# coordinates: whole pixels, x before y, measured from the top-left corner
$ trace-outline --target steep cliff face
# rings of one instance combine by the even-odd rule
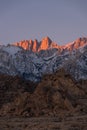
[[[79,38],[75,40],[75,41],[62,46],[60,46],[56,43],[55,43],[48,37],[43,38],[39,43],[35,38],[34,42],[33,40],[26,40],[15,43],[13,45],[22,47],[22,48],[26,50],[30,50],[34,52],[38,52],[42,50],[47,50],[51,49],[56,48],[59,50],[61,51],[59,52],[66,51],[72,51],[81,47],[85,45],[87,45],[87,38],[85,37]]]
[[[37,52],[39,44],[37,40],[35,38],[34,42],[33,40],[24,40],[13,44],[14,46],[18,46],[21,47],[25,50],[30,50],[34,52]]]
[[[45,39],[44,37],[40,43],[40,47],[39,45],[38,51],[51,49],[54,48],[58,48],[58,45],[57,44],[52,42],[52,41],[49,37],[45,37]]]
[[[42,50],[46,50],[54,48],[59,48],[59,47],[56,43],[52,42],[52,40],[48,37],[43,38],[39,43],[35,38],[34,42],[33,40],[26,40],[15,43],[13,45],[22,47],[22,48],[26,50],[30,50],[34,52],[38,52]]]
[[[37,52],[38,50],[39,44],[37,40],[35,39],[33,43],[32,50],[33,52]]]

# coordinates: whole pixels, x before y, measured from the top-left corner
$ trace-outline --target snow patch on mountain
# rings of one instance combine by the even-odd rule
[[[84,44],[83,41],[84,41],[84,39],[81,39],[76,41],[78,47],[79,43],[77,43],[77,41],[80,42],[82,42],[81,44],[81,47],[77,48],[79,49],[74,49],[71,51],[62,49],[62,50],[55,48],[47,50],[43,50],[36,53],[35,51],[35,53],[30,50],[25,50],[22,48],[18,46],[10,45],[6,46],[2,46],[0,49],[0,73],[2,73],[10,75],[17,75],[21,76],[26,79],[29,80],[35,81],[40,81],[42,76],[43,75],[47,73],[52,73],[61,68],[63,68],[67,71],[77,80],[83,79],[87,79],[87,50],[86,39]],[[68,45],[74,46],[71,44]],[[74,44],[75,46],[75,41]]]
[[[7,52],[11,55],[13,55],[17,53],[19,52],[17,51],[20,51],[24,50],[20,47],[13,46],[11,45],[6,45],[8,46],[3,46],[1,49]]]

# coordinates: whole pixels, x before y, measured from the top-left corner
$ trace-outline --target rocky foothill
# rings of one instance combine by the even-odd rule
[[[87,114],[87,80],[82,80],[78,82],[75,81],[64,69],[60,69],[60,70],[56,72],[53,74],[44,75],[40,83],[35,83],[28,81],[26,81],[18,77],[19,76],[13,77],[4,75],[0,75],[0,116],[11,116],[16,117],[14,116],[31,117],[50,116],[57,116],[61,115],[62,116],[67,113],[71,114],[75,114],[76,113],[77,115],[82,114]]]

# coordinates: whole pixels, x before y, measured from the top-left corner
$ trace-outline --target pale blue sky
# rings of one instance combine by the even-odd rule
[[[64,44],[72,41],[79,37],[83,36],[87,36],[87,0],[0,0],[0,43],[6,44],[7,43],[11,43],[25,39],[38,39],[39,42],[43,37],[48,36],[54,41],[58,43],[59,44]]]

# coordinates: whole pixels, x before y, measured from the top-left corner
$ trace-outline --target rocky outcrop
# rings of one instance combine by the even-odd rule
[[[63,49],[66,50],[72,51],[81,47],[85,45],[87,45],[87,38],[85,37],[81,37],[83,38],[79,38],[74,41],[74,42],[66,44],[67,45],[62,46]]]
[[[52,42],[50,39],[51,38],[45,37],[47,38],[43,38],[42,40],[39,48],[38,51],[42,50],[46,50],[49,49]]]
[[[0,113],[2,108],[3,110],[3,114],[8,115],[6,111],[11,110],[8,112],[14,111],[13,112],[15,111],[10,109],[12,108],[12,104],[16,105],[15,104],[14,102],[16,98],[17,97],[21,94],[22,94],[27,91],[27,92],[31,94],[32,92],[33,94],[34,88],[35,90],[37,84],[29,81],[25,81],[24,79],[20,78],[17,76],[13,77],[13,76],[4,75],[0,75]],[[5,111],[5,110],[6,109],[8,110]],[[5,107],[5,109],[4,109],[3,108]],[[15,107],[17,106],[13,106]]]
[[[26,40],[15,43],[13,45],[22,47],[22,48],[26,50],[30,50],[34,52],[38,52],[43,50],[47,50],[55,48],[59,50],[60,52],[67,51],[72,51],[81,47],[85,45],[87,45],[87,38],[85,37],[79,38],[75,40],[75,41],[62,46],[60,46],[56,43],[55,43],[48,37],[43,38],[39,43],[35,38],[34,42],[33,40]]]
[[[38,48],[39,44],[37,40],[35,39],[34,41],[30,40],[24,40],[13,44],[13,45],[21,47],[25,50],[30,50],[34,52],[37,52],[38,50]]]
[[[87,81],[83,81],[83,80],[79,82],[74,81],[72,78],[65,70],[61,69],[53,74],[48,75],[44,75],[44,76],[40,83],[36,84],[30,82],[19,78],[20,77],[14,77],[2,75],[0,77],[0,101],[0,115],[3,116],[26,116],[30,117],[41,116],[58,116],[62,114],[64,115],[66,113],[70,113],[74,114],[75,112],[78,114],[83,113],[87,113],[87,101],[86,103],[87,97]]]
[[[12,44],[15,46],[19,46],[26,50],[29,50],[34,52],[38,52],[42,50],[46,50],[54,48],[59,48],[59,46],[55,43],[53,43],[51,39],[48,37],[43,38],[39,43],[35,38],[34,42],[33,40],[25,40]]]
[[[57,48],[58,50],[59,46],[57,44],[52,42],[52,41],[49,37],[45,37],[45,39],[44,37],[40,43],[40,47],[39,45],[38,51],[51,49],[53,48]]]

